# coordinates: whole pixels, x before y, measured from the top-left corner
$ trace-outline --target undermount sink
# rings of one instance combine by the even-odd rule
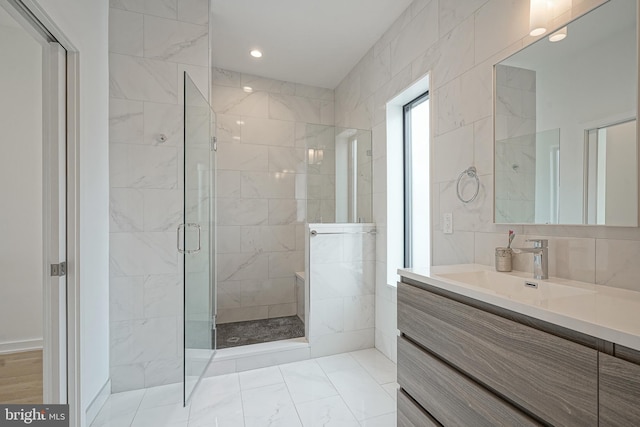
[[[552,280],[539,280],[531,278],[522,277],[515,274],[502,273],[486,270],[437,274],[437,276],[447,280],[481,288],[512,299],[531,302],[584,295],[593,294],[593,290],[585,289],[556,282]]]

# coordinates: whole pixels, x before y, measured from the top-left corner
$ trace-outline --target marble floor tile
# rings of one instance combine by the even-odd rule
[[[134,417],[136,416],[136,412],[132,412],[128,413],[110,415],[100,414],[97,416],[92,424],[92,427],[117,427],[130,426],[133,421]]]
[[[393,382],[391,383],[383,384],[382,387],[397,403],[397,392],[399,388],[399,384],[397,382]]]
[[[363,368],[380,384],[385,384],[391,382],[395,382],[397,378],[396,364],[394,363],[376,349],[366,349],[350,353]]]
[[[338,371],[344,370],[357,369],[359,366],[358,362],[348,353],[340,354],[322,357],[315,360],[321,367],[326,374],[332,373]]]
[[[360,427],[360,425],[351,412],[343,400],[340,396],[335,396],[307,402],[295,404],[302,423],[303,427]]]
[[[240,386],[242,390],[246,390],[276,384],[284,383],[284,380],[279,368],[275,365],[274,367],[270,367],[252,370],[239,373]]]
[[[363,368],[351,370],[339,371],[329,374],[328,376],[355,416],[360,421],[396,411],[396,403],[375,380]]]
[[[298,427],[302,426],[293,402],[285,384],[277,384],[268,386],[242,391],[242,398],[244,413],[246,427],[263,427],[267,426]]]
[[[397,417],[395,412],[390,413],[376,417],[366,419],[362,421],[360,425],[363,427],[396,427],[396,423]]]
[[[137,390],[111,394],[101,409],[96,418],[96,421],[111,419],[127,414],[134,414],[136,413],[145,394],[145,390]]]
[[[186,427],[189,419],[189,407],[183,407],[180,405],[170,405],[151,408],[139,409],[130,427]]]
[[[319,358],[237,373],[205,378],[199,384],[186,408],[182,408],[182,384],[178,383],[111,395],[90,427],[308,427],[313,426],[340,427],[394,427],[396,423],[396,388],[395,371],[384,356],[376,350],[371,349]],[[391,377],[392,372],[394,378],[385,382],[380,382]]]
[[[207,427],[211,426],[226,427],[244,427],[244,421],[242,397],[239,391],[234,392],[230,392],[226,394],[221,392],[204,399],[194,400],[191,407],[188,427]]]
[[[200,383],[192,398],[192,404],[195,405],[201,402],[209,402],[212,397],[241,392],[240,391],[240,385],[238,373],[229,374],[215,377],[204,378]]]
[[[310,401],[337,395],[338,393],[318,363],[314,360],[306,360],[285,365],[281,365],[280,368],[289,391],[295,403]]]
[[[172,384],[155,387],[147,389],[140,405],[140,410],[169,405],[180,406],[183,404],[183,387],[182,383],[175,383],[177,384]]]

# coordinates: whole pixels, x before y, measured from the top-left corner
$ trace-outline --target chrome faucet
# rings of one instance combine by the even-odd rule
[[[534,259],[534,268],[533,275],[535,279],[548,279],[548,239],[530,239],[525,242],[533,242],[533,248],[513,248],[513,253],[533,253]]]

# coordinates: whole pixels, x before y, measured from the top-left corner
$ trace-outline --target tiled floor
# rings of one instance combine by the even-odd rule
[[[283,365],[204,379],[189,406],[183,408],[181,403],[182,385],[177,384],[115,394],[110,397],[92,425],[96,427],[297,427],[335,426],[346,427],[396,427],[396,365],[375,349],[369,349]]]

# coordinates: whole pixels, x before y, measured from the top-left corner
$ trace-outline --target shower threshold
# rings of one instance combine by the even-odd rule
[[[305,325],[297,315],[277,318],[218,324],[216,330],[216,348],[221,349],[268,342],[304,337],[305,335]]]

